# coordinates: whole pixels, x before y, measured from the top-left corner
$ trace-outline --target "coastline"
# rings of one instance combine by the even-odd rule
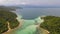
[[[47,30],[40,27],[40,24],[44,22],[44,19],[41,19],[41,23],[37,25],[39,26],[37,27],[39,31],[40,34],[47,34],[51,33]],[[45,16],[41,16],[41,18],[43,17],[47,17]]]
[[[23,20],[24,19],[19,19],[21,20],[17,19],[19,22],[19,26],[15,28],[3,33],[4,34],[9,34],[13,31],[14,31],[22,26]],[[41,33],[44,34],[49,34],[48,31],[40,27],[39,28],[40,24],[38,24],[38,28]],[[42,19],[41,22],[44,22],[44,19]],[[41,17],[43,17],[42,15]],[[44,17],[45,17],[45,16],[44,15]]]
[[[51,33],[47,30],[43,28],[39,27],[40,32],[43,34],[48,34]],[[41,15],[41,19],[43,17],[46,17],[46,15],[42,16]],[[44,22],[44,19],[41,20],[43,20],[42,23]]]
[[[21,19],[19,20],[17,19],[19,23],[19,26],[13,29],[11,29],[1,34],[7,34],[21,27],[22,25],[23,20]]]
[[[43,34],[49,34],[49,32],[47,30],[40,27],[40,33]]]

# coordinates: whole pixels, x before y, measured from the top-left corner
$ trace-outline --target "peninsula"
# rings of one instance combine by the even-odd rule
[[[2,7],[0,6],[0,34],[1,34],[9,30],[9,29],[13,29],[16,28],[19,24],[18,20],[16,19],[17,18],[17,15],[16,14],[10,11],[11,9],[10,8],[8,9],[7,7]],[[10,10],[9,9],[10,9]],[[15,10],[15,9],[14,9]]]
[[[45,16],[47,17],[42,17],[43,20],[44,18],[44,22],[40,24],[40,27],[48,31],[49,34],[60,34],[60,17],[54,16]]]

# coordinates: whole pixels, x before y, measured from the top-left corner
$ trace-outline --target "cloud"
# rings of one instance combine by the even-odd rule
[[[0,0],[0,5],[13,5],[16,4],[14,5],[24,4],[35,5],[60,5],[60,0]]]

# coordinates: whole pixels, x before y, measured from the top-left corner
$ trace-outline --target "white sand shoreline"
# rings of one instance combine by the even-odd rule
[[[13,29],[11,29],[6,32],[2,33],[3,34],[8,34],[8,33],[21,27],[22,26],[22,22],[24,21],[20,20],[19,21],[19,26]]]
[[[12,31],[14,31],[22,26],[23,20],[21,19],[17,21],[21,22],[20,23],[18,27],[10,30],[2,34],[7,34],[11,32]],[[43,33],[41,34],[49,34],[48,31],[42,28],[38,29]],[[42,19],[42,22],[44,22],[44,19]],[[43,17],[42,15],[41,17]],[[39,25],[41,24],[37,24]],[[45,16],[44,15],[44,17],[45,17]],[[39,27],[40,26],[38,26],[38,27]]]

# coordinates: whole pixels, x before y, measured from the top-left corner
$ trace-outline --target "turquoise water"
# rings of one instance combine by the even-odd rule
[[[60,8],[24,8],[20,10],[19,8],[15,13],[18,15],[18,20],[22,20],[20,19],[23,18],[23,22],[21,27],[11,32],[10,34],[39,34],[37,33],[42,34],[38,32],[37,26],[41,24],[40,23],[44,22],[43,21],[39,16],[46,15],[51,15],[60,16]],[[21,15],[23,16],[20,16]]]
[[[39,30],[37,28],[39,24],[43,21],[39,16],[38,18],[31,20],[23,20],[22,26],[19,28],[11,32],[10,34],[35,34],[40,33],[36,31]],[[18,17],[18,21],[19,19],[20,18],[22,17]],[[37,21],[37,22],[36,23],[36,21]]]

